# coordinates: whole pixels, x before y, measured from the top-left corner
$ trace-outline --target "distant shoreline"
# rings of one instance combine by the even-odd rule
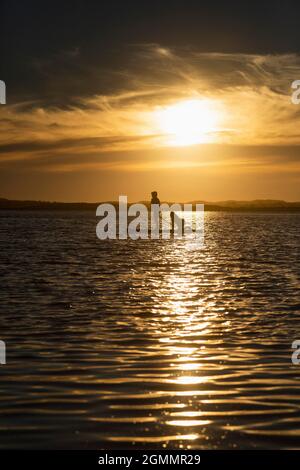
[[[254,200],[252,201],[225,201],[217,202],[193,201],[185,202],[193,205],[203,203],[205,206],[205,211],[248,212],[266,212],[300,212],[300,202],[289,202],[278,200]],[[106,201],[94,203],[80,202],[50,202],[46,201],[20,200],[12,200],[0,198],[0,210],[56,210],[73,211],[77,210],[96,211],[97,206],[104,202],[108,202],[118,208],[118,202],[114,201]],[[139,201],[146,205],[150,205],[149,202]],[[169,205],[175,202],[168,202]],[[128,204],[133,204],[129,202]]]

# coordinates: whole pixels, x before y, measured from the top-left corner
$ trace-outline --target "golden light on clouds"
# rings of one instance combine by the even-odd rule
[[[21,187],[26,187],[26,192],[20,192],[20,198],[37,197],[52,198],[53,183],[46,192],[38,180],[42,176],[48,181],[58,175],[69,180],[89,172],[89,178],[96,180],[102,171],[112,179],[111,187],[120,189],[124,179],[124,190],[128,191],[128,177],[132,178],[132,199],[143,197],[144,190],[151,191],[155,180],[155,187],[165,185],[166,175],[173,175],[168,181],[167,196],[179,200],[197,199],[200,183],[202,195],[206,200],[280,197],[290,200],[299,200],[299,158],[300,138],[299,131],[300,107],[291,103],[291,83],[300,73],[300,55],[262,55],[184,52],[149,46],[139,48],[131,65],[116,85],[107,90],[102,89],[99,82],[99,93],[74,97],[72,102],[59,106],[47,102],[29,101],[8,104],[0,108],[0,169],[12,178],[17,175]],[[93,188],[88,183],[82,197],[88,200],[99,200],[102,193],[97,181]],[[2,184],[6,184],[6,194],[11,195],[10,179],[3,177]],[[36,182],[36,193],[32,193],[28,175]],[[61,198],[76,197],[63,188]],[[113,190],[103,187],[103,193],[115,198]],[[286,184],[281,183],[284,174]],[[257,188],[260,180],[262,189]],[[72,190],[69,182],[66,187]]]
[[[184,100],[164,108],[156,112],[156,118],[162,133],[166,135],[166,144],[174,146],[184,146],[212,142],[215,140],[213,134],[217,131],[220,123],[221,115],[216,106],[212,100],[191,99]]]

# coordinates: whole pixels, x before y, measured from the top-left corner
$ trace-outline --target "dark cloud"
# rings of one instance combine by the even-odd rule
[[[72,101],[75,96],[86,96],[98,93],[108,94],[117,88],[124,88],[128,71],[132,69],[130,45],[143,44],[160,44],[167,48],[184,49],[192,48],[202,53],[257,54],[280,54],[295,53],[300,50],[300,32],[298,22],[300,10],[299,2],[294,0],[254,1],[246,0],[242,2],[235,0],[207,2],[192,0],[174,0],[170,3],[154,0],[150,2],[114,0],[107,2],[92,1],[84,2],[75,0],[68,2],[28,0],[24,3],[17,0],[1,0],[1,76],[7,83],[10,103],[25,100],[39,100],[61,106]],[[168,78],[172,81],[172,67]],[[243,71],[239,74],[243,81]]]

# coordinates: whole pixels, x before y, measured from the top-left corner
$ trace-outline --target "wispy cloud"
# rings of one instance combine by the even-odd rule
[[[99,93],[88,96],[85,92],[83,97],[74,96],[71,103],[54,107],[52,102],[29,101],[1,107],[0,150],[0,165],[7,167],[15,164],[52,171],[71,171],[75,168],[110,168],[135,169],[152,167],[148,159],[143,157],[148,150],[161,151],[168,145],[168,140],[155,119],[156,111],[181,100],[194,98],[209,100],[217,107],[221,117],[218,127],[211,136],[211,142],[231,148],[240,146],[266,149],[256,154],[255,162],[262,165],[285,164],[298,165],[300,138],[299,131],[300,108],[291,103],[291,82],[300,78],[300,56],[295,54],[285,55],[261,55],[202,53],[189,49],[173,50],[155,44],[143,46],[132,46],[126,68],[104,72],[105,80],[111,74],[114,86],[110,93],[102,93],[101,66],[96,74],[99,78]],[[180,149],[181,153],[192,154],[187,160],[158,159],[163,167],[203,165],[203,161],[190,152]],[[51,64],[37,64],[44,73],[44,80],[52,81],[54,63],[61,60],[60,56],[53,59]],[[79,58],[80,50],[75,48],[64,52],[64,56],[71,64]],[[275,147],[281,149],[293,148],[293,162],[287,150],[275,151]],[[63,75],[54,80],[57,85],[65,79]],[[118,154],[116,163],[114,153]],[[89,80],[88,72],[85,79]],[[123,159],[119,156],[123,152]]]

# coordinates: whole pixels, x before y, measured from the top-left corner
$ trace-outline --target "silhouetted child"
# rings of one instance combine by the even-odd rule
[[[176,213],[172,211],[170,212],[171,226],[171,233],[175,234],[174,233],[176,232],[184,234],[184,228],[185,230],[184,223],[184,219],[180,218],[179,216],[175,214]],[[176,229],[175,228],[176,225]]]

